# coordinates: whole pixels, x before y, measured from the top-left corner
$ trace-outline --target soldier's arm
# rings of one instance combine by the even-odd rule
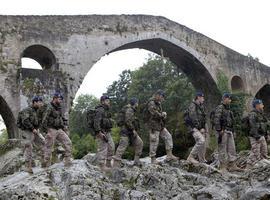
[[[214,121],[216,131],[221,131],[222,127],[221,128],[221,123],[220,123],[222,115],[222,106],[218,106],[215,112]]]
[[[128,108],[125,113],[125,124],[128,129],[133,130],[135,129],[134,124],[133,126],[134,116],[134,111],[130,108]]]
[[[162,113],[157,110],[154,102],[152,101],[151,100],[148,104],[148,110],[153,117],[158,119],[163,118]]]
[[[250,113],[249,116],[249,120],[250,132],[250,136],[254,137],[255,138],[259,138],[260,136],[258,133],[258,127],[256,121],[256,114],[254,113]]]
[[[26,110],[23,115],[22,119],[22,123],[25,128],[27,129],[34,130],[34,127],[30,120],[30,111],[28,110]]]
[[[100,132],[101,130],[102,117],[103,115],[104,110],[102,108],[98,108],[95,115],[94,120],[94,126],[93,124],[95,132]]]
[[[199,122],[196,110],[196,105],[195,107],[194,103],[192,103],[189,108],[189,116],[192,121],[193,126],[196,128],[198,128],[199,124]]]

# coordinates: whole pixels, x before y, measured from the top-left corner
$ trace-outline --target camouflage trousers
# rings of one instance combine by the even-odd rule
[[[134,147],[135,153],[135,157],[140,157],[142,153],[143,147],[143,142],[139,135],[137,135],[129,137],[125,135],[122,135],[120,138],[119,146],[118,146],[115,154],[114,159],[119,160],[121,160],[122,156],[124,153],[126,149],[129,145],[130,141],[132,143],[130,144]]]
[[[64,156],[64,157],[69,158],[71,157],[72,143],[67,134],[61,129],[56,130],[58,129],[49,128],[47,134],[45,138],[44,157],[44,161],[46,162],[51,160],[51,158],[52,150],[56,141],[56,140],[61,144],[63,145],[65,151]]]
[[[220,161],[222,163],[234,162],[236,159],[236,150],[235,145],[234,136],[233,132],[225,130],[222,135],[220,144],[219,142],[218,145],[219,162]],[[219,134],[219,132],[216,133],[217,140],[218,140]]]
[[[151,157],[155,157],[159,142],[159,136],[164,140],[165,144],[166,151],[172,150],[173,148],[173,142],[172,137],[168,130],[165,127],[163,130],[159,131],[155,130],[151,130],[149,131],[150,137],[150,149],[149,156]]]
[[[258,161],[262,159],[267,158],[267,144],[266,140],[264,136],[261,136],[260,139],[257,140],[253,137],[249,137],[250,142],[251,146],[251,151],[249,156],[248,159],[247,163],[252,165],[256,163]]]
[[[96,157],[98,164],[105,164],[105,162],[111,162],[113,154],[114,154],[115,149],[115,145],[110,132],[106,132],[108,133],[103,133],[107,136],[108,142],[105,141],[105,140],[98,137],[96,137],[97,148],[97,152]]]
[[[205,161],[206,147],[206,138],[207,138],[206,134],[207,134],[205,130],[199,130],[195,128],[194,129],[192,134],[194,138],[196,143],[194,147],[192,149],[190,153],[191,156],[193,157],[197,157],[200,163]]]
[[[22,132],[22,139],[23,149],[25,157],[26,162],[31,162],[33,158],[33,147],[34,145],[37,149],[37,151],[40,151],[42,155],[43,154],[43,150],[45,142],[44,138],[40,136],[40,133],[36,134],[30,131],[25,130],[23,131]],[[41,154],[40,156],[42,156]]]

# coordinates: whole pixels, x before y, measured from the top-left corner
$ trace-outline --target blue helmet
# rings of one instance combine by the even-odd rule
[[[32,99],[32,103],[40,101],[43,101],[42,97],[38,96],[34,96]]]
[[[165,92],[163,90],[159,89],[156,93],[156,94],[164,97],[165,99]]]
[[[195,97],[204,97],[204,93],[201,91],[197,91],[195,95]]]
[[[108,95],[103,95],[100,97],[100,101],[105,101],[106,99],[110,99]]]
[[[256,105],[261,104],[263,103],[261,99],[254,99],[252,103],[252,105],[255,109]]]
[[[61,93],[57,92],[55,94],[54,92],[53,98],[61,98],[63,100],[64,99]]]
[[[129,102],[132,106],[136,104],[137,102],[138,104],[138,99],[136,97],[132,97]]]
[[[229,93],[225,92],[222,97],[222,99],[228,98],[231,99],[232,97],[233,96]]]

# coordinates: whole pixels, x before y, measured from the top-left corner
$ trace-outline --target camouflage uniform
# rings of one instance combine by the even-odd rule
[[[137,131],[139,128],[139,122],[135,115],[136,110],[130,105],[128,105],[124,107],[125,119],[124,125],[121,129],[121,135],[119,145],[116,151],[116,153],[114,157],[115,160],[121,160],[122,156],[129,144],[130,143],[134,146],[135,152],[134,162],[138,162],[142,152],[143,146],[143,142],[137,133]]]
[[[156,152],[158,147],[159,141],[159,136],[164,140],[165,144],[166,151],[172,151],[173,147],[173,142],[172,137],[168,130],[165,127],[165,118],[162,113],[162,110],[161,103],[152,99],[151,99],[148,104],[148,110],[150,115],[150,119],[147,123],[149,129],[150,139],[150,151],[149,153],[151,158],[155,158],[156,156]]]
[[[70,160],[71,156],[72,143],[68,136],[63,129],[68,125],[66,123],[67,121],[63,116],[62,110],[60,105],[58,106],[51,102],[47,107],[47,108],[44,114],[42,122],[42,126],[44,130],[48,130],[45,138],[44,159],[45,164],[46,163],[50,163],[52,150],[56,140],[60,142],[63,146],[65,151],[65,160]]]
[[[94,119],[94,130],[96,134],[99,132],[104,132],[102,133],[106,135],[107,141],[98,137],[96,137],[97,147],[97,158],[100,165],[103,165],[106,160],[107,166],[110,166],[115,147],[111,134],[112,123],[111,114],[108,106],[102,104],[96,107],[96,113]]]
[[[268,123],[269,123],[266,117],[263,112],[259,111],[255,109],[249,113],[249,123],[250,129],[249,136],[251,147],[251,152],[247,162],[247,164],[253,165],[254,164],[258,161],[265,158],[268,158],[267,153],[267,144],[266,140],[268,128]]]
[[[191,131],[196,143],[190,153],[189,158],[194,158],[198,157],[199,162],[205,162],[206,144],[206,137],[207,139],[206,132],[206,116],[205,109],[203,104],[199,104],[195,101],[193,101],[189,107],[188,110],[189,117],[191,121],[191,124],[187,126],[190,133]]]
[[[234,129],[233,125],[234,117],[229,105],[226,105],[222,103],[216,108],[214,119],[214,122],[218,144],[219,160],[222,166],[226,166],[227,164],[227,160],[229,163],[233,163],[236,159],[236,153],[234,137]]]
[[[40,137],[39,133],[35,134],[34,135],[33,130],[36,129],[36,131],[39,127],[39,122],[37,112],[38,109],[37,109],[33,107],[28,107],[22,111],[21,120],[22,125],[20,128],[22,131],[22,142],[24,146],[24,151],[26,159],[26,162],[28,162],[32,163],[32,153],[33,145],[35,145],[38,149],[42,151],[44,144],[45,143],[44,138]]]

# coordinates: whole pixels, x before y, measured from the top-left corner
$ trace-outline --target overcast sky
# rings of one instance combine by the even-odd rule
[[[249,53],[254,57],[258,57],[261,62],[270,66],[269,46],[270,44],[270,28],[269,24],[270,16],[270,6],[269,0],[208,0],[188,0],[184,1],[178,0],[106,0],[48,0],[44,1],[18,0],[1,0],[0,14],[9,15],[68,15],[105,14],[143,14],[158,15],[166,17],[205,35],[245,55]],[[91,93],[98,97],[105,91],[107,86],[117,79],[122,70],[127,69],[135,69],[142,65],[149,52],[141,50],[127,50],[113,53],[102,58],[89,72],[83,83],[79,93]]]

